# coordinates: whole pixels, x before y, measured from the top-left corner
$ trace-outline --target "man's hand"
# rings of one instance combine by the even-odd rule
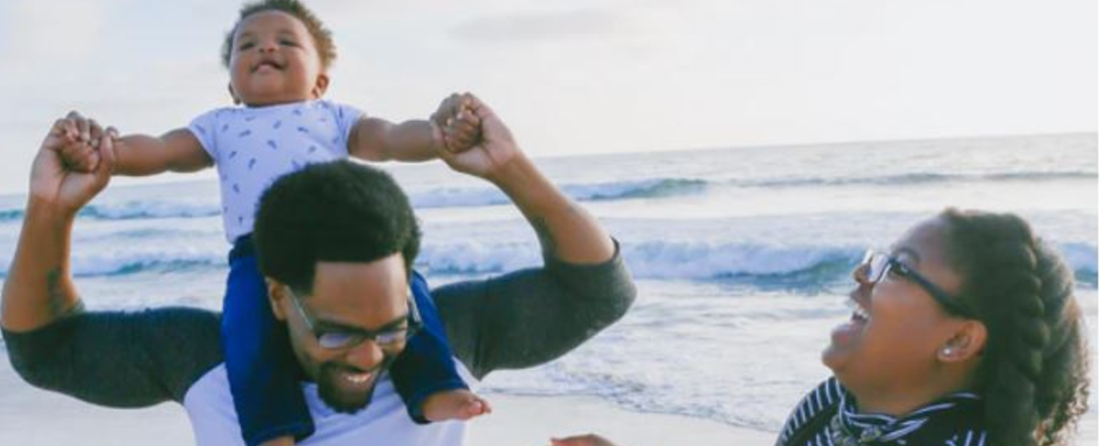
[[[73,216],[108,184],[115,161],[113,139],[118,137],[115,129],[109,128],[105,131],[93,121],[84,119],[74,112],[67,117],[56,122],[43,142],[32,166],[30,189],[30,194],[34,199],[57,207]],[[97,160],[87,173],[65,163],[63,149],[74,140],[82,140],[85,136],[90,144],[96,147]]]
[[[551,446],[616,446],[615,444],[604,438],[598,435],[592,434],[588,434],[586,435],[574,436],[561,439],[551,439]]]
[[[468,94],[460,95],[456,93],[445,99],[430,119],[439,130],[439,139],[442,143],[444,149],[453,153],[458,153],[466,151],[478,143],[481,137],[481,118],[472,111],[472,96]]]
[[[510,131],[491,109],[470,93],[459,95],[452,95],[440,105],[440,110],[453,110],[460,105],[467,107],[469,113],[480,122],[480,141],[477,135],[465,128],[465,123],[475,121],[459,120],[459,125],[452,124],[453,130],[449,132],[453,140],[477,140],[467,151],[457,152],[442,150],[438,154],[452,169],[489,180],[511,161],[521,154]],[[432,120],[438,119],[441,113],[437,111]]]
[[[98,151],[99,142],[103,136],[101,127],[92,119],[84,117],[75,111],[71,111],[65,118],[59,120],[55,123],[54,130],[60,132],[62,143],[59,152],[66,167],[78,172],[91,173],[98,167],[101,157]]]

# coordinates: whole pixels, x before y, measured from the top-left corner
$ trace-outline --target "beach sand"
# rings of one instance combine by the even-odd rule
[[[717,422],[674,415],[636,413],[617,408],[609,403],[590,397],[524,397],[488,395],[495,412],[481,420],[473,421],[467,443],[471,446],[487,445],[498,446],[541,446],[549,444],[549,438],[590,433],[596,433],[614,441],[620,446],[651,446],[674,445],[710,446],[747,445],[772,445],[776,438],[776,433],[740,428]]]
[[[702,446],[715,445],[770,445],[776,436],[771,433],[738,428],[715,422],[679,416],[635,413],[616,408],[610,404],[591,397],[520,397],[489,394],[495,409],[493,414],[472,422],[466,445],[537,446],[548,444],[551,436],[563,436],[592,432],[603,434],[625,446],[648,446],[686,444]],[[166,404],[144,409],[105,409],[56,394],[28,388],[25,383],[5,382],[6,391],[0,406],[0,445],[25,446],[50,446],[78,443],[87,446],[145,445],[182,446],[194,444],[186,412],[177,404]]]
[[[682,416],[631,412],[592,397],[509,396],[489,394],[495,412],[472,422],[467,442],[468,446],[541,446],[549,444],[549,437],[597,433],[615,441],[621,446],[691,445],[695,446],[744,445],[772,445],[776,437],[776,433],[736,427],[716,422]],[[0,444],[16,446],[51,446],[77,443],[87,446],[112,446],[141,445],[182,446],[194,444],[187,416],[181,406],[171,403],[143,409],[105,409],[56,394],[28,388],[22,383],[7,382],[0,413]],[[1083,446],[1097,444],[1096,416],[1093,410],[1084,422],[1076,444]],[[23,384],[17,388],[7,387],[11,384]]]

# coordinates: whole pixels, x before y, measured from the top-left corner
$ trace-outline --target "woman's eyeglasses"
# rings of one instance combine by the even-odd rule
[[[975,314],[967,308],[956,298],[952,296],[930,281],[889,254],[868,250],[865,255],[860,267],[867,281],[876,285],[886,274],[892,271],[904,278],[920,286],[951,314],[966,318],[975,318]]]

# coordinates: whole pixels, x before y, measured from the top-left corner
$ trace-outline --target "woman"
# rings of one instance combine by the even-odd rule
[[[1087,365],[1080,310],[1073,296],[1073,275],[1059,256],[1035,237],[1027,223],[1015,215],[949,210],[912,228],[888,253],[870,253],[852,274],[858,286],[849,295],[854,310],[850,320],[836,328],[821,358],[835,375],[802,399],[788,419],[776,444],[782,446],[827,445],[946,445],[1049,446],[1066,444],[1080,415],[1086,411]],[[555,446],[612,446],[611,442],[596,435],[553,440]]]

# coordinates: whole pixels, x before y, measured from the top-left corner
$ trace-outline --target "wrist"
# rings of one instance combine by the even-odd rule
[[[569,200],[551,181],[542,174],[531,160],[521,153],[516,153],[514,157],[484,177],[496,186],[510,198],[521,210],[526,216],[541,215],[553,213]]]
[[[442,150],[446,150],[443,128],[433,119],[427,119],[429,135],[430,147],[434,154]]]
[[[517,150],[509,159],[485,173],[484,178],[498,187],[505,190],[516,188],[522,188],[541,176],[541,174],[530,160],[523,152]]]
[[[24,217],[25,222],[37,224],[42,224],[51,225],[59,223],[66,224],[73,223],[80,208],[73,209],[59,202],[51,197],[45,197],[31,193],[29,196]]]

